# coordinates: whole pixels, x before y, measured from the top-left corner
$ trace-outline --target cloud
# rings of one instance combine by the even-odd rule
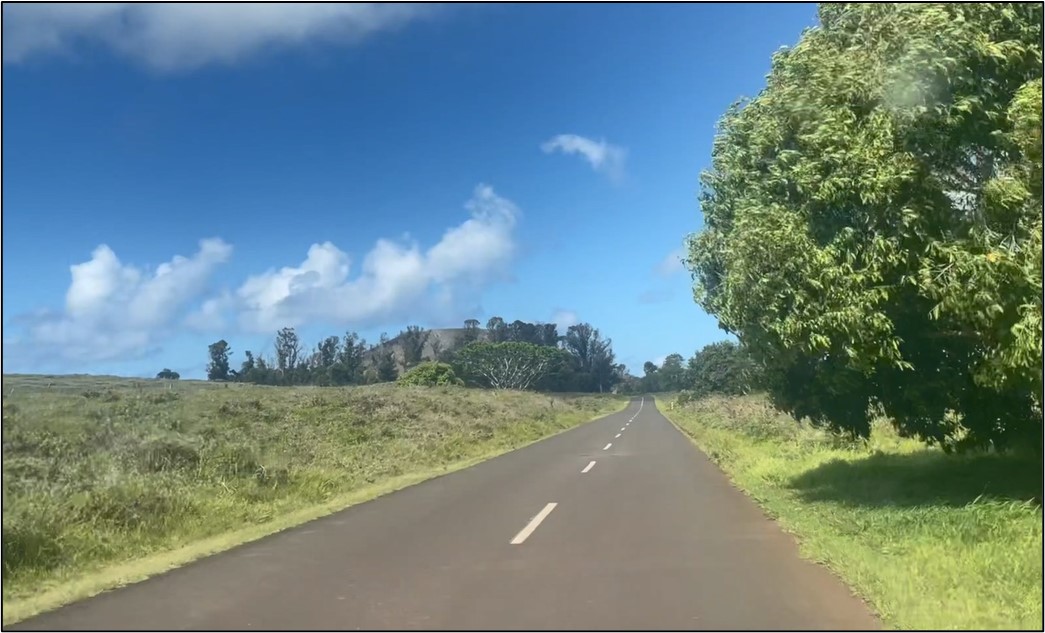
[[[41,55],[71,54],[79,44],[100,43],[118,54],[158,70],[189,69],[209,64],[234,64],[249,56],[278,46],[287,47],[313,42],[355,42],[374,33],[396,27],[431,10],[416,4],[350,3],[54,3],[5,5],[3,13],[3,60],[6,64]]]
[[[673,296],[672,290],[662,289],[649,289],[640,294],[637,301],[641,304],[651,304],[662,303],[670,300]]]
[[[151,271],[121,262],[113,250],[104,244],[97,247],[88,261],[70,266],[71,282],[66,294],[64,311],[42,311],[14,343],[13,354],[44,360],[60,359],[74,363],[95,362],[144,356],[155,350],[161,338],[176,325],[187,307],[202,295],[213,272],[231,256],[232,247],[219,238],[200,240],[198,251],[190,257],[176,256]]]
[[[581,136],[573,134],[561,134],[541,144],[541,149],[546,153],[560,152],[564,154],[579,154],[586,159],[595,171],[604,173],[615,180],[623,177],[625,159],[627,154],[626,149],[608,143],[604,140],[597,141]]]
[[[471,300],[488,283],[506,278],[516,251],[513,232],[520,211],[512,202],[497,195],[490,186],[479,185],[466,205],[471,217],[461,224],[446,231],[439,242],[424,251],[414,242],[399,243],[381,238],[362,259],[359,274],[351,279],[352,262],[349,255],[330,242],[311,245],[303,262],[296,266],[289,266],[250,277],[237,289],[233,301],[242,329],[258,332],[270,332],[283,326],[291,327],[317,322],[333,323],[364,327],[405,319],[440,320],[459,315],[462,304],[472,305]]]
[[[580,322],[578,316],[575,312],[569,310],[557,309],[553,314],[550,322],[556,324],[559,330],[564,333],[567,328]]]
[[[655,272],[662,277],[670,277],[686,271],[683,261],[687,253],[684,248],[680,247],[669,252],[665,257],[656,267]]]

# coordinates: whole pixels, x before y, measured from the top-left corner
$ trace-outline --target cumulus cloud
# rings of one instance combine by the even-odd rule
[[[415,4],[354,3],[105,3],[32,3],[5,5],[3,19],[3,62],[10,63],[45,54],[71,54],[80,43],[99,43],[119,54],[158,70],[188,69],[213,63],[233,64],[251,55],[276,46],[298,46],[312,42],[354,42],[374,33],[401,25],[430,10]]]
[[[657,274],[663,277],[670,277],[685,271],[683,260],[687,254],[684,248],[680,247],[668,253],[661,262],[657,265],[655,270]]]
[[[138,357],[152,352],[163,334],[175,326],[187,307],[203,293],[214,270],[230,258],[232,247],[218,238],[200,240],[198,251],[190,257],[176,256],[151,271],[121,262],[114,251],[104,244],[97,247],[88,261],[70,266],[71,282],[66,294],[64,311],[42,312],[27,328],[24,337],[14,345],[25,345],[38,358],[59,358],[74,362],[91,362]]]
[[[415,242],[399,243],[381,238],[362,259],[357,276],[351,278],[352,264],[350,256],[330,242],[312,245],[301,264],[268,271],[248,278],[235,292],[234,303],[242,327],[250,331],[269,332],[284,326],[292,327],[311,322],[335,323],[363,327],[423,315],[432,320],[456,312],[455,308],[472,297],[487,283],[505,278],[516,251],[513,232],[520,211],[513,202],[497,195],[488,185],[479,185],[466,206],[471,216],[461,224],[446,231],[440,240],[425,251]]]
[[[604,140],[597,141],[574,134],[560,134],[545,142],[541,145],[541,149],[546,153],[560,152],[567,155],[578,154],[585,159],[595,171],[604,173],[614,179],[622,178],[624,171],[624,165],[627,153],[624,148],[610,144]]]

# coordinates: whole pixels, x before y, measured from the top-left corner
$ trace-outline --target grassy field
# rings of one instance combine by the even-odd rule
[[[3,623],[13,622],[46,609],[162,570],[523,445],[623,407],[626,399],[609,396],[551,396],[527,392],[497,392],[456,388],[411,388],[389,385],[349,388],[287,388],[188,381],[171,383],[99,377],[4,376],[3,384]]]
[[[761,397],[711,398],[671,408],[664,400],[659,408],[711,456],[739,487],[759,502],[783,527],[798,537],[804,555],[829,566],[870,602],[889,627],[908,629],[1042,629],[1042,463],[1038,457],[989,454],[952,456],[897,436],[884,421],[876,425],[869,442],[853,442],[797,423],[772,409]]]

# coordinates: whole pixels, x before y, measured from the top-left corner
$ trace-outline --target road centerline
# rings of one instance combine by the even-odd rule
[[[621,433],[617,433],[619,434],[616,434],[615,439],[618,438],[620,438],[622,434]]]
[[[612,443],[608,443],[604,448],[603,450],[608,450],[612,445]]]
[[[558,503],[550,502],[535,516],[531,520],[509,543],[514,545],[522,544],[536,529],[541,523],[556,507]]]
[[[589,463],[581,472],[582,474],[587,473],[593,468],[597,461],[593,460],[589,462]]]

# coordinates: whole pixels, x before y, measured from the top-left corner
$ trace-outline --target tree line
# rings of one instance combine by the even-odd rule
[[[230,344],[224,338],[208,346],[207,380],[232,381],[271,385],[358,385],[395,381],[423,364],[439,363],[453,370],[425,368],[424,375],[441,384],[451,384],[457,379],[468,386],[570,392],[602,392],[612,390],[626,376],[624,365],[616,363],[611,340],[602,336],[599,330],[587,323],[573,325],[561,336],[555,324],[531,323],[518,320],[509,323],[500,317],[492,317],[483,329],[478,320],[470,319],[458,330],[441,330],[433,338],[433,331],[417,326],[409,326],[392,339],[383,333],[376,344],[370,345],[354,332],[328,337],[308,349],[293,328],[283,328],[276,333],[273,356],[267,357],[247,350],[238,368],[233,367]],[[420,385],[426,381],[415,373],[412,382]]]
[[[733,105],[721,119],[709,169],[701,178],[702,231],[690,237],[688,261],[697,302],[740,340],[765,371],[765,385],[777,405],[797,418],[866,436],[874,415],[884,412],[903,435],[918,436],[945,449],[1042,447],[1043,335],[1042,5],[1038,3],[827,3],[820,5],[818,27],[806,31],[797,45],[775,53],[766,86],[754,99]]]
[[[763,389],[765,379],[763,369],[744,347],[731,341],[721,341],[706,346],[694,353],[688,360],[678,353],[669,354],[660,365],[650,361],[644,363],[642,377],[627,377],[621,391],[629,393],[646,393],[686,391],[693,397],[701,397],[712,394],[740,395]]]

